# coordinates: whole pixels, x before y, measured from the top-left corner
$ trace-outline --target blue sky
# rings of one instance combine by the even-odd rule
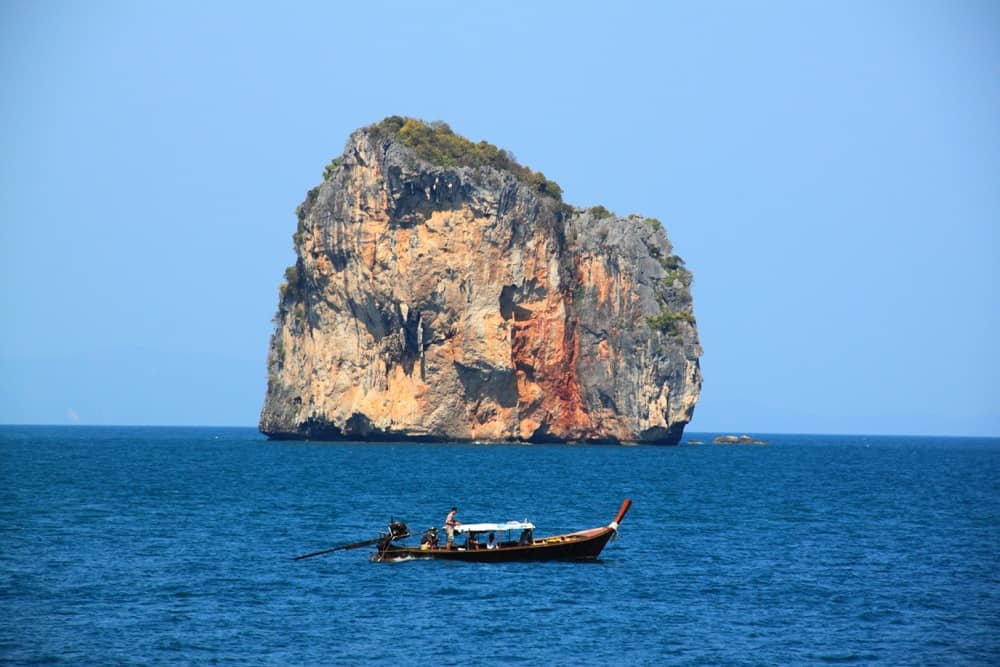
[[[0,201],[3,326],[0,330],[0,423],[49,423],[255,425],[265,391],[267,343],[283,268],[293,262],[294,209],[353,130],[392,113],[447,121],[457,132],[502,146],[562,185],[568,202],[657,217],[694,274],[695,309],[704,348],[704,392],[689,430],[1000,435],[997,277],[1000,212],[1000,6],[993,2],[525,3],[426,2],[314,3],[76,2],[8,0],[0,5]]]

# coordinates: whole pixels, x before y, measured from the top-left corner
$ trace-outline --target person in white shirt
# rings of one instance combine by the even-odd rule
[[[445,520],[445,529],[447,537],[446,544],[446,548],[451,549],[454,539],[454,532],[455,526],[460,525],[461,522],[456,519],[455,517],[457,513],[457,507],[452,507]]]

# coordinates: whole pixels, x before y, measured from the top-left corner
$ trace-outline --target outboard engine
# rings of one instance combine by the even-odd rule
[[[377,545],[377,551],[370,556],[370,560],[374,562],[379,562],[383,561],[390,544],[395,540],[409,537],[410,534],[407,525],[403,522],[390,520],[387,533],[382,533]]]
[[[389,530],[388,538],[392,540],[408,537],[410,533],[406,524],[400,521],[391,521],[388,526]]]

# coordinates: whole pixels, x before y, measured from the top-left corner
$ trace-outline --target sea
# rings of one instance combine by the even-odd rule
[[[752,434],[767,445],[713,445],[711,433],[688,433],[680,446],[268,442],[252,428],[193,428],[1,426],[0,431],[0,664],[23,665],[1000,665],[1000,438]],[[440,525],[453,504],[464,522],[531,520],[537,537],[608,524],[626,497],[634,504],[597,562],[482,564],[424,561],[370,563],[368,547],[294,561],[293,557],[376,536],[390,520],[405,521],[413,532]]]

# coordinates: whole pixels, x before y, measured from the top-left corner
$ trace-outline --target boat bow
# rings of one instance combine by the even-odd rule
[[[632,502],[630,499],[626,498],[623,502],[614,520],[607,526],[612,529],[617,534],[618,527],[631,506]]]

